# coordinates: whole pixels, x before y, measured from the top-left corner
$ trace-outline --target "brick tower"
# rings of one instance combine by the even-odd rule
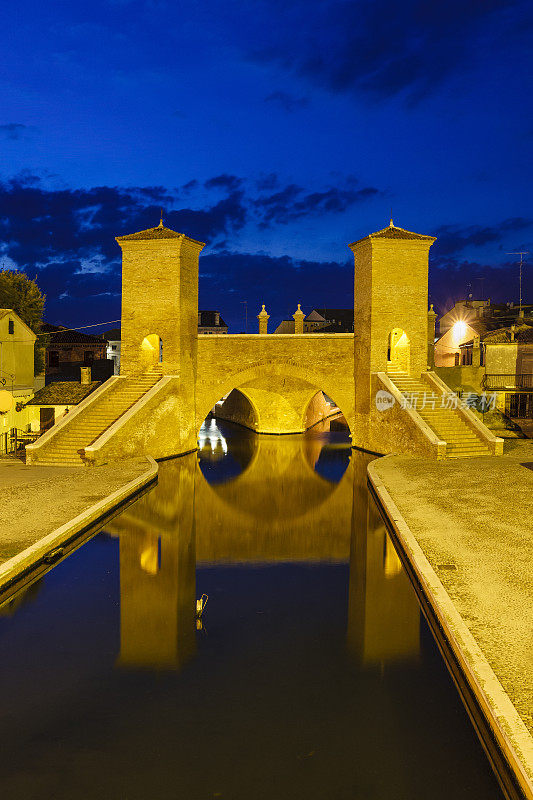
[[[356,429],[361,432],[361,441],[355,441],[354,444],[371,448],[371,434],[368,430],[369,415],[372,409],[371,374],[379,372],[386,372],[394,367],[397,357],[397,368],[417,377],[427,369],[428,303],[428,253],[436,237],[414,233],[395,226],[391,220],[389,226],[349,245],[354,254],[355,264],[354,298]]]
[[[164,374],[183,375],[196,370],[199,256],[204,244],[163,226],[162,220],[157,227],[116,238],[122,253],[121,375],[139,373],[161,361]]]

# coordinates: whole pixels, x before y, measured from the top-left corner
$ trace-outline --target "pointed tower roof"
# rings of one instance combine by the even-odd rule
[[[173,239],[187,239],[203,246],[205,243],[198,241],[186,236],[185,234],[177,232],[164,226],[162,216],[158,226],[130,234],[115,237],[117,242],[136,240],[150,240]]]
[[[420,234],[413,232],[407,230],[394,225],[392,217],[388,226],[376,232],[370,234],[350,244],[349,247],[352,247],[362,241],[369,239],[391,239],[410,240],[435,241],[436,237],[429,235]]]

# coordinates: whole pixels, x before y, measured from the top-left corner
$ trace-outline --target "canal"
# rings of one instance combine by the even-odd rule
[[[0,611],[0,717],[2,795],[10,799],[207,800],[211,798],[294,800],[492,800],[502,796],[377,509],[366,487],[367,455],[351,450],[345,433],[316,430],[300,437],[257,436],[235,425],[208,419],[199,434],[199,453],[160,463],[159,484],[123,511],[106,528]],[[201,618],[195,616],[196,600],[208,596]]]

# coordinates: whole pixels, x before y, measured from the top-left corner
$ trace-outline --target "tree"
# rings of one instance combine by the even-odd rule
[[[30,327],[33,332],[38,334],[42,323],[45,301],[45,296],[40,290],[35,280],[31,280],[25,273],[3,269],[0,273],[0,308],[12,308],[24,322]],[[44,368],[44,337],[38,337],[35,346],[35,371],[38,375]]]

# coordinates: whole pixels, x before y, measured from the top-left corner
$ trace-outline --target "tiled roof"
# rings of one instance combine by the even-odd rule
[[[365,239],[375,239],[380,238],[404,240],[412,240],[435,241],[436,237],[416,233],[390,224],[389,226],[362,238],[350,244],[350,247]]]
[[[317,334],[324,333],[353,333],[353,322],[340,324],[336,322],[326,325],[319,328],[314,328],[308,332]]]
[[[217,326],[216,322],[216,314],[219,312],[207,310],[199,310],[200,318],[199,327],[228,327],[219,313],[219,321]]]
[[[483,341],[488,344],[499,343],[507,343],[512,341],[511,336],[512,332],[510,327],[504,327],[486,334],[482,338]],[[515,326],[514,337],[514,342],[527,343],[533,343],[533,326],[523,324]]]
[[[133,240],[154,240],[191,238],[181,233],[171,230],[160,223],[158,226],[137,232],[116,237],[116,241],[119,242]],[[204,243],[198,242],[199,245]],[[192,239],[191,239],[191,241],[197,241]]]
[[[51,345],[56,344],[68,344],[105,345],[105,340],[103,340],[101,336],[92,335],[73,330],[57,330],[59,331],[49,333],[49,340]]]
[[[185,235],[177,232],[176,232],[164,226],[156,226],[156,227],[129,234],[116,237],[117,241],[131,240],[156,239],[170,239],[181,238]]]
[[[36,392],[34,396],[26,405],[75,405],[79,403],[100,385],[101,381],[94,381],[89,384],[83,384],[73,381],[63,381],[52,383]]]
[[[121,328],[117,327],[118,328],[111,329],[102,334],[103,338],[108,341],[117,341],[121,339]]]

